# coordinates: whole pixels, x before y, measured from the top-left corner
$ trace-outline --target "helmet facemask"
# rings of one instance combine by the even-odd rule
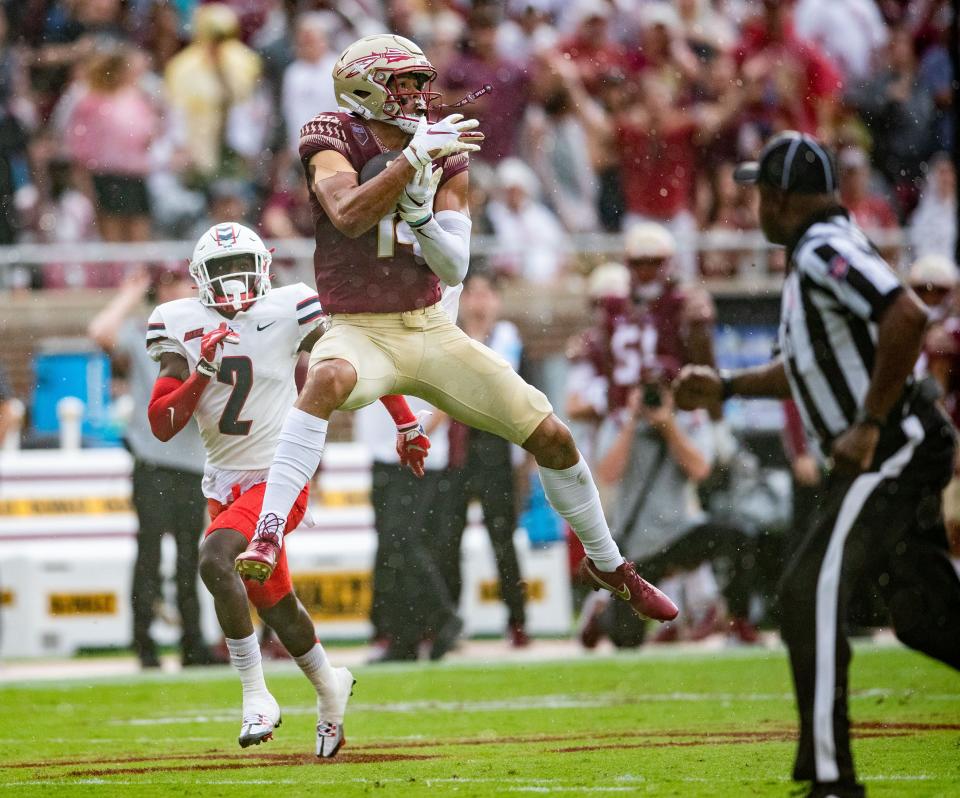
[[[383,121],[401,128],[405,132],[411,134],[415,132],[421,118],[428,115],[431,105],[437,102],[441,96],[440,92],[432,91],[431,87],[436,77],[436,71],[418,67],[389,73],[384,70],[376,70],[369,79],[382,87],[386,94],[382,109]],[[416,82],[416,89],[401,88],[397,86],[400,78],[413,78]]]
[[[236,312],[246,310],[258,299],[266,294],[271,288],[269,272],[271,257],[269,253],[239,252],[210,258],[191,264],[190,270],[199,288],[199,299],[204,306],[228,308]]]

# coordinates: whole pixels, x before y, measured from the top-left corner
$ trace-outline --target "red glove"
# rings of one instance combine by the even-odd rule
[[[430,442],[420,421],[415,419],[414,421],[397,427],[396,449],[402,465],[410,469],[416,477],[421,478],[425,472],[424,463],[427,457],[430,446]]]
[[[239,340],[238,334],[228,327],[227,322],[222,322],[219,327],[205,334],[201,339],[200,352],[201,358],[198,362],[196,370],[200,373],[211,378],[217,377],[220,366],[222,354],[221,350],[224,343],[238,344]]]

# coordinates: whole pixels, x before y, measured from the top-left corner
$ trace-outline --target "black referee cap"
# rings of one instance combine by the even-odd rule
[[[838,189],[836,164],[832,153],[811,136],[794,131],[785,131],[774,136],[763,148],[757,161],[747,162],[738,165],[733,173],[735,181],[742,184],[756,184],[760,183],[778,188],[786,192],[812,194],[832,193]]]

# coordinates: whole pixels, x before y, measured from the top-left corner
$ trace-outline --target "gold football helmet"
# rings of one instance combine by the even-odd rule
[[[374,119],[395,125],[412,134],[416,129],[419,119],[427,113],[430,105],[440,97],[440,93],[429,90],[438,73],[420,48],[407,38],[392,34],[378,34],[360,39],[345,49],[334,66],[333,77],[335,94],[342,109],[367,119]],[[400,90],[392,79],[401,75],[413,75],[417,81],[417,90]],[[412,107],[407,98],[413,98]]]

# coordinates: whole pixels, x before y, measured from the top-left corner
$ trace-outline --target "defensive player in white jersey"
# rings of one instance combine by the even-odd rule
[[[200,551],[200,575],[212,595],[233,664],[240,676],[243,689],[242,724],[239,741],[242,748],[270,739],[281,718],[279,706],[265,685],[259,646],[250,617],[248,598],[264,621],[270,625],[316,689],[318,705],[316,754],[323,757],[333,757],[344,742],[343,718],[354,681],[348,668],[332,668],[316,636],[312,620],[294,593],[285,556],[266,582],[242,581],[232,565],[254,534],[270,465],[286,413],[296,399],[295,370],[301,352],[308,352],[327,328],[317,293],[302,283],[271,289],[269,270],[271,255],[255,232],[235,223],[212,226],[196,244],[190,268],[200,295],[159,305],[149,319],[146,343],[151,356],[161,364],[148,412],[154,435],[168,441],[194,416],[207,452],[203,486],[212,518]],[[398,425],[398,448],[403,462],[420,475],[429,443],[402,396],[382,398]],[[285,522],[287,533],[298,527],[307,508],[308,489],[304,487]]]

